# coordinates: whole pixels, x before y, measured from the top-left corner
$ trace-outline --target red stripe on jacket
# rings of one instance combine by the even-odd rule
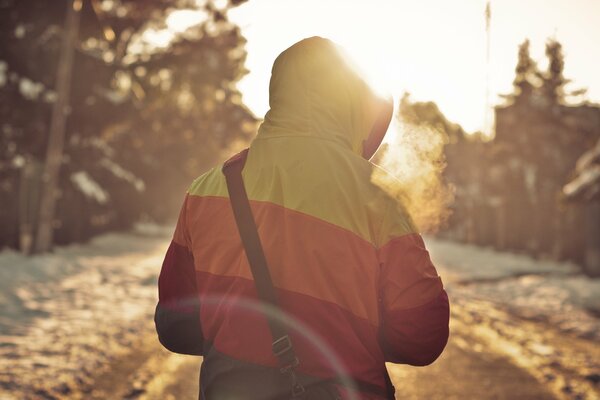
[[[358,298],[376,296],[380,298],[380,325],[376,326],[347,309],[328,301],[291,290],[279,290],[283,309],[307,325],[332,348],[350,374],[365,381],[383,386],[383,360],[419,365],[423,365],[433,361],[444,348],[448,335],[448,300],[420,236],[412,233],[395,239],[379,249],[372,248],[375,260],[379,259],[380,265],[372,265],[378,276],[378,287],[373,289],[359,286],[349,288],[338,286],[337,292],[349,291]],[[236,306],[256,297],[253,281],[239,276],[228,276],[205,272],[218,270],[217,265],[206,269],[207,258],[192,253],[186,218],[186,214],[198,215],[196,210],[187,210],[190,205],[186,199],[173,241],[167,253],[159,279],[159,295],[161,304],[176,312],[193,312],[189,300],[200,299],[200,315],[204,337],[223,353],[262,365],[275,365],[270,346],[271,338],[264,316],[257,312],[245,311]],[[296,334],[296,349],[302,360],[302,371],[318,376],[330,376],[332,372],[326,360],[309,342]],[[223,232],[215,236],[207,232],[203,240],[217,240],[219,245],[209,244],[223,252],[234,251],[243,257],[240,240],[232,226],[225,229],[224,224],[234,224],[233,220],[225,221],[221,219],[219,228]],[[316,235],[307,235],[304,241],[296,241],[296,246],[304,247],[309,240],[315,250],[301,259],[307,263],[316,251],[327,255],[327,247],[318,250],[320,244],[327,243],[313,240],[328,229],[326,224],[321,225],[316,218],[304,218],[304,229],[321,232]],[[204,226],[214,226],[213,218],[222,217],[223,213],[206,213],[201,221],[195,221],[196,233]],[[265,219],[273,209],[279,215],[280,207],[266,207],[259,214]],[[339,242],[340,246],[350,246],[353,240],[349,237]],[[207,205],[208,198],[203,201],[190,203]],[[208,244],[194,243],[196,249]],[[240,262],[246,261],[239,256],[232,258]],[[223,198],[215,202],[224,205]],[[335,280],[328,285],[340,285]],[[344,249],[335,249],[340,254]]]

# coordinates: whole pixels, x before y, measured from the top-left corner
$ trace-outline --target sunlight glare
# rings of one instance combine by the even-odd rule
[[[248,41],[246,47],[248,54],[246,65],[250,72],[238,85],[245,103],[260,118],[268,111],[268,86],[272,63],[280,52],[301,39],[313,36],[329,38],[344,47],[377,85],[392,93],[396,101],[407,91],[414,101],[434,101],[449,120],[460,124],[468,132],[482,131],[486,112],[486,70],[490,75],[489,89],[492,106],[504,102],[498,95],[511,92],[518,45],[527,37],[532,40],[532,56],[537,60],[544,60],[544,44],[547,38],[557,33],[567,52],[565,75],[575,81],[573,85],[587,87],[590,100],[600,99],[600,76],[596,73],[600,52],[593,42],[600,28],[593,17],[600,11],[600,1],[565,2],[561,0],[512,0],[492,1],[491,38],[491,63],[488,70],[486,63],[485,0],[424,0],[417,2],[410,0],[337,1],[333,0],[252,0],[227,12],[231,20],[239,25]],[[544,10],[544,18],[539,18],[540,10]]]
[[[282,0],[275,3],[258,1],[252,4],[245,4],[230,11],[231,20],[239,23],[248,41],[247,65],[251,72],[238,86],[244,94],[244,100],[260,118],[268,109],[268,85],[271,63],[281,51],[303,38],[317,36],[328,38],[343,47],[375,90],[379,92],[392,94],[396,104],[405,91],[409,91],[415,101],[435,100],[449,117],[464,124],[467,130],[477,130],[484,110],[482,100],[485,96],[483,59],[473,60],[473,48],[483,48],[483,1],[479,1],[481,8],[468,6],[464,0],[449,5],[436,1],[433,14],[415,15],[426,6],[415,7],[404,1],[395,2],[376,0],[367,4],[355,1],[339,2],[328,0],[307,0],[301,4],[287,0]],[[461,26],[448,25],[453,16],[462,14],[467,7],[473,10],[468,13],[476,20],[472,24]],[[390,140],[393,135],[393,126],[385,139]],[[278,19],[266,18],[278,14]],[[300,17],[310,13],[310,18]],[[318,8],[318,14],[310,11]],[[271,35],[275,29],[279,34]]]
[[[169,46],[174,37],[174,34],[168,30],[163,30],[147,29],[142,36],[142,41],[147,43],[156,48],[165,48]]]
[[[390,84],[390,77],[378,71],[378,63],[369,62],[365,62],[367,59],[351,53],[347,51],[343,46],[338,49],[339,53],[354,72],[358,74],[378,96],[386,97],[392,94],[389,90]]]
[[[196,10],[188,9],[186,10],[176,10],[170,13],[166,19],[166,23],[169,30],[173,32],[178,33],[184,32],[188,29],[205,21],[208,17],[207,11],[201,10]]]

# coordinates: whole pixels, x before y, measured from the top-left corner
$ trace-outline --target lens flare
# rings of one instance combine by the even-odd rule
[[[339,357],[320,335],[304,323],[293,316],[277,308],[252,298],[238,298],[234,300],[217,295],[211,296],[203,296],[201,299],[201,305],[203,312],[214,306],[213,312],[219,313],[219,310],[227,309],[230,314],[234,309],[237,313],[241,312],[248,315],[259,315],[263,316],[268,315],[282,322],[287,329],[291,337],[305,340],[306,342],[311,343],[318,352],[323,356],[321,359],[327,362],[326,368],[329,368],[334,374],[340,384],[339,389],[343,392],[345,399],[352,400],[359,400],[358,393],[358,389],[343,364]],[[196,298],[189,298],[189,304],[192,306],[198,303]],[[300,363],[302,363],[300,355]]]

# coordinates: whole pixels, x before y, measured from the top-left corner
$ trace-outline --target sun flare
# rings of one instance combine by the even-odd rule
[[[503,102],[499,94],[511,92],[518,44],[528,37],[535,43],[534,58],[544,58],[543,47],[548,37],[557,34],[568,50],[567,68],[578,69],[568,76],[578,81],[574,85],[588,87],[589,99],[600,99],[600,77],[595,69],[600,61],[600,50],[589,41],[600,33],[600,26],[595,21],[600,9],[600,2],[593,3],[535,0],[524,2],[517,0],[491,1],[490,64],[486,58],[486,0],[425,0],[417,2],[408,0],[375,0],[368,2],[355,1],[315,0],[294,1],[290,0],[266,1],[249,1],[230,11],[230,20],[239,24],[247,41],[247,66],[251,73],[238,84],[244,97],[244,101],[259,118],[268,110],[268,85],[272,62],[280,52],[299,40],[316,35],[328,38],[343,46],[374,84],[398,100],[405,91],[416,101],[434,101],[449,120],[461,124],[467,132],[483,131],[487,107]],[[544,18],[539,18],[539,9],[545,10]],[[489,103],[485,94],[489,89]]]

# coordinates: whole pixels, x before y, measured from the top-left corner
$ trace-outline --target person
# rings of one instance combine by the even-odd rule
[[[331,351],[346,374],[359,384],[352,388],[338,386],[341,398],[380,399],[392,397],[385,362],[423,366],[432,363],[443,351],[449,335],[449,300],[420,235],[402,205],[375,184],[372,178],[378,167],[368,161],[381,143],[392,117],[393,101],[376,93],[346,60],[338,46],[326,38],[312,37],[298,42],[280,54],[274,62],[269,90],[270,108],[249,148],[228,162],[243,162],[243,179],[282,311],[307,329],[290,329],[290,336],[299,359],[298,372],[301,376],[327,380],[339,372],[319,343]],[[264,313],[251,306],[258,297],[232,210],[221,165],[198,177],[189,188],[158,279],[159,299],[154,319],[160,342],[169,350],[178,353],[204,356],[200,374],[200,399],[249,399],[290,398],[288,387],[281,383],[276,359],[271,350],[272,340]]]

